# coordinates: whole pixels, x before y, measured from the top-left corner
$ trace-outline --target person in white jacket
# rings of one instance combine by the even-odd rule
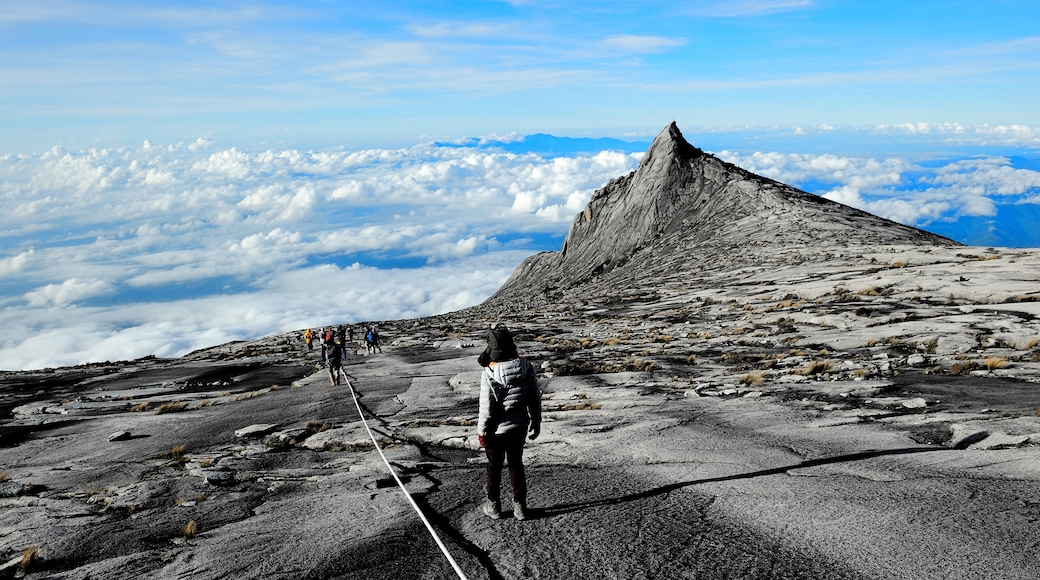
[[[513,499],[513,516],[519,520],[526,519],[527,495],[526,476],[522,458],[525,434],[533,441],[540,433],[541,413],[541,397],[534,366],[528,361],[519,357],[512,335],[504,325],[496,325],[489,334],[487,347],[478,360],[484,368],[481,378],[478,423],[478,441],[485,450],[488,460],[486,475],[487,500],[482,508],[487,517],[499,520],[503,515],[500,499],[500,488],[503,465],[508,462]]]

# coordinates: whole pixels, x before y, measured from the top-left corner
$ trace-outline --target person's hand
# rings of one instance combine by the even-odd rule
[[[540,433],[540,425],[536,424],[532,424],[529,429],[529,439],[532,440],[536,439]]]
[[[483,448],[485,447],[485,443],[484,436],[478,434],[477,439],[478,437],[478,442],[480,447]]]

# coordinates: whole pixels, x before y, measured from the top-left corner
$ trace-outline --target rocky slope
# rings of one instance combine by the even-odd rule
[[[610,287],[641,285],[654,276],[683,274],[700,270],[704,265],[717,268],[739,263],[757,262],[784,248],[804,247],[811,256],[816,250],[893,245],[955,246],[954,241],[863,212],[749,172],[706,153],[687,142],[674,121],[657,136],[635,172],[612,181],[596,192],[584,210],[575,217],[561,251],[540,253],[523,262],[490,302],[568,290],[583,294],[582,287],[605,279]],[[592,294],[601,287],[591,284]]]

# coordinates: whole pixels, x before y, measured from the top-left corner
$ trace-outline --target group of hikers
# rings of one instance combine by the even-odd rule
[[[527,519],[527,484],[523,458],[525,438],[535,439],[540,434],[541,416],[541,395],[534,365],[519,356],[513,336],[505,325],[493,325],[487,336],[487,346],[477,359],[482,369],[480,385],[477,432],[477,438],[487,457],[486,478],[486,498],[481,511],[492,519],[500,519],[508,513],[502,507],[500,496],[503,468],[508,465],[512,496],[512,516],[518,520]],[[342,374],[343,346],[354,341],[354,329],[340,326],[334,330],[331,326],[322,330],[319,336],[322,349],[322,359],[326,362],[332,384],[338,385]],[[377,331],[367,326],[363,338],[367,353],[382,352]],[[309,350],[313,349],[315,334],[310,328],[303,334]]]
[[[317,334],[313,329],[308,328],[304,331],[303,338],[309,351],[314,350],[314,343],[317,338],[321,347],[321,359],[328,369],[332,383],[336,385],[340,384],[340,376],[342,372],[342,363],[345,353],[346,345],[354,342],[354,327],[340,325],[334,329],[332,326],[321,329]],[[382,353],[378,331],[370,326],[365,328],[363,335],[363,345],[367,354]]]

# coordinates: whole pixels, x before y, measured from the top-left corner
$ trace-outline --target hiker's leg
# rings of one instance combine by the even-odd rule
[[[499,501],[501,478],[503,465],[505,458],[505,452],[498,443],[494,435],[489,435],[485,437],[485,450],[488,461],[486,473],[486,482],[487,498],[492,501]]]
[[[519,436],[511,435],[505,451],[509,468],[511,486],[512,488],[513,500],[522,504],[526,504],[527,490],[526,475],[522,457],[524,444],[524,438],[525,434],[523,430],[519,430]]]

